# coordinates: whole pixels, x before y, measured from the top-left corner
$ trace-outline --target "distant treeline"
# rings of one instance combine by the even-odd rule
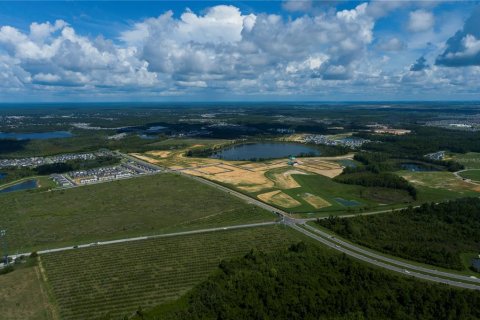
[[[371,216],[362,216],[346,219],[333,217],[316,221],[321,225],[350,240],[374,249],[408,259],[414,260],[433,265],[459,270],[465,269],[460,254],[469,252],[480,253],[480,198],[466,198],[439,204],[425,204],[420,207],[407,209],[397,212]]]
[[[222,261],[217,272],[178,301],[158,307],[146,312],[139,309],[133,319],[137,320],[172,319],[192,320],[205,319],[239,320],[258,319],[294,320],[299,319],[361,320],[366,319],[420,320],[425,319],[480,319],[480,293],[473,290],[461,290],[441,285],[424,282],[400,276],[368,266],[346,256],[332,253],[310,244],[298,243],[286,250],[268,254],[252,251],[242,258],[229,261]]]
[[[413,133],[399,136],[391,135],[380,135],[363,132],[355,134],[356,136],[372,140],[373,141],[379,141],[384,143],[373,142],[368,143],[361,147],[367,150],[386,153],[392,155],[403,158],[418,157],[423,157],[423,155],[443,150],[460,153],[473,152],[480,152],[480,132],[473,132],[421,126],[412,126]]]
[[[413,199],[416,199],[417,193],[416,189],[411,185],[408,181],[401,177],[392,173],[385,172],[379,173],[375,173],[368,171],[362,172],[344,173],[334,178],[334,181],[347,184],[359,185],[367,187],[379,187],[400,190],[404,190],[408,192]]]

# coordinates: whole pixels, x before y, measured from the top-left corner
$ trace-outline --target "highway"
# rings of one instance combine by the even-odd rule
[[[367,256],[375,260],[380,260],[387,263],[394,264],[403,268],[442,277],[446,277],[474,283],[478,283],[480,286],[480,279],[475,278],[471,278],[468,276],[445,272],[410,264],[399,260],[390,258],[362,248],[358,246],[352,244],[339,239],[331,235],[311,226],[307,225],[302,225],[308,229],[312,232],[316,233],[323,238],[330,242],[341,246],[357,252],[365,256]]]
[[[340,246],[329,240],[323,237],[314,234],[295,224],[290,224],[289,226],[307,236],[318,241],[331,248],[346,254],[347,255],[371,264],[381,268],[400,273],[417,278],[430,281],[449,285],[461,288],[467,289],[480,290],[480,286],[473,284],[460,282],[448,279],[441,278],[434,275],[421,273],[414,271],[412,271],[382,262],[365,255],[356,252]]]

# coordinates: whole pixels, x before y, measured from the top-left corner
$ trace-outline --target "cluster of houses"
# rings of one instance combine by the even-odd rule
[[[33,157],[13,159],[0,159],[0,168],[19,167],[23,167],[34,168],[43,165],[57,163],[64,163],[69,161],[78,160],[91,160],[100,157],[112,155],[110,151],[99,151],[94,153],[85,153],[65,154],[47,157]]]

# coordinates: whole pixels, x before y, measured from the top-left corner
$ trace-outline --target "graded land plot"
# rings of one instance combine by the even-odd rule
[[[473,169],[471,170],[463,171],[458,174],[463,178],[471,180],[476,182],[480,182],[480,169]]]
[[[157,157],[163,158],[167,158],[171,153],[171,151],[149,151],[151,152],[147,152],[147,154],[150,154]]]
[[[131,315],[141,306],[143,310],[165,302],[175,300],[194,286],[207,278],[210,273],[216,269],[221,260],[242,256],[252,249],[267,251],[285,248],[301,239],[301,235],[283,226],[262,227],[215,232],[193,235],[151,239],[105,246],[99,246],[42,255],[41,259],[49,282],[59,307],[62,320],[85,319],[94,319],[109,313],[113,319],[119,319],[126,315]]]
[[[469,153],[461,154],[452,154],[450,159],[460,163],[465,166],[466,169],[480,169],[480,153],[470,152]]]
[[[215,174],[209,174],[203,173],[199,170],[195,169],[191,169],[183,170],[184,173],[202,177],[225,184],[229,184],[241,190],[249,192],[256,192],[274,187],[274,183],[264,175],[264,172],[246,170],[232,165],[222,165],[223,169],[229,169],[231,170]]]
[[[139,159],[149,163],[156,164],[160,162],[159,160],[144,154],[136,153],[130,153],[130,155],[135,157]]]
[[[231,168],[227,167],[229,166],[215,165],[212,166],[207,166],[194,169],[202,173],[207,174],[211,174],[215,175],[215,174],[231,172],[235,169]]]
[[[215,188],[176,174],[163,173],[150,176],[42,193],[16,192],[0,196],[0,225],[8,230],[7,238],[10,249],[22,252],[54,247],[78,244],[88,242],[122,238],[195,228],[195,220],[203,226],[213,219],[220,221],[226,225],[274,220],[275,216],[269,213]]]
[[[292,175],[297,174],[307,174],[306,172],[298,170],[285,170],[287,171],[275,172],[270,173],[270,177],[274,182],[276,187],[280,188],[281,189],[289,189],[301,187],[301,186],[292,176]]]
[[[450,172],[412,172],[401,171],[398,174],[417,187],[418,186],[420,190],[423,188],[430,188],[442,192],[442,190],[460,195],[467,196],[480,192],[480,186],[464,181],[460,179]]]
[[[276,187],[280,189],[299,187],[289,173],[284,176],[275,177],[269,172],[287,168],[292,170],[309,174],[317,174],[326,176],[331,178],[336,176],[342,172],[343,167],[334,161],[341,159],[350,159],[351,155],[324,158],[320,157],[304,158],[298,158],[298,164],[291,166],[288,159],[279,159],[260,162],[238,161],[230,161],[218,159],[188,157],[184,155],[189,149],[174,150],[167,157],[158,157],[153,155],[158,151],[150,151],[144,154],[130,154],[140,159],[189,174],[202,177],[222,184],[226,184],[245,192],[252,193],[256,193]]]
[[[277,191],[266,192],[268,193],[259,194],[257,197],[261,200],[267,203],[275,205],[280,207],[287,208],[293,208],[298,206],[302,204],[296,200],[288,195],[279,190],[275,190]]]
[[[305,193],[300,196],[313,207],[316,209],[319,209],[331,206],[331,205],[329,202],[322,198],[318,196],[314,195],[310,193]]]
[[[331,178],[333,178],[341,174],[344,168],[337,163],[323,160],[320,158],[302,158],[298,160],[298,164],[294,167],[301,169]]]
[[[32,266],[19,269],[4,275],[0,275],[0,319],[5,320],[56,320],[56,313],[54,305],[51,304],[44,281],[41,277],[39,266]]]

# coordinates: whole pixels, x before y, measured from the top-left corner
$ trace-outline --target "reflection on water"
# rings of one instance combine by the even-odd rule
[[[38,181],[33,179],[29,180],[27,180],[16,184],[6,188],[0,190],[0,193],[7,193],[16,191],[33,189],[37,187],[38,185]]]
[[[243,144],[225,148],[225,149],[216,152],[210,157],[213,158],[228,160],[241,160],[264,159],[282,158],[290,156],[313,155],[318,156],[321,154],[319,150],[312,147],[300,144],[290,143],[253,143],[251,144]]]
[[[53,132],[31,133],[8,133],[0,132],[0,139],[4,139],[25,140],[37,140],[57,138],[66,138],[71,137],[74,135],[70,132],[66,131],[51,131]]]

